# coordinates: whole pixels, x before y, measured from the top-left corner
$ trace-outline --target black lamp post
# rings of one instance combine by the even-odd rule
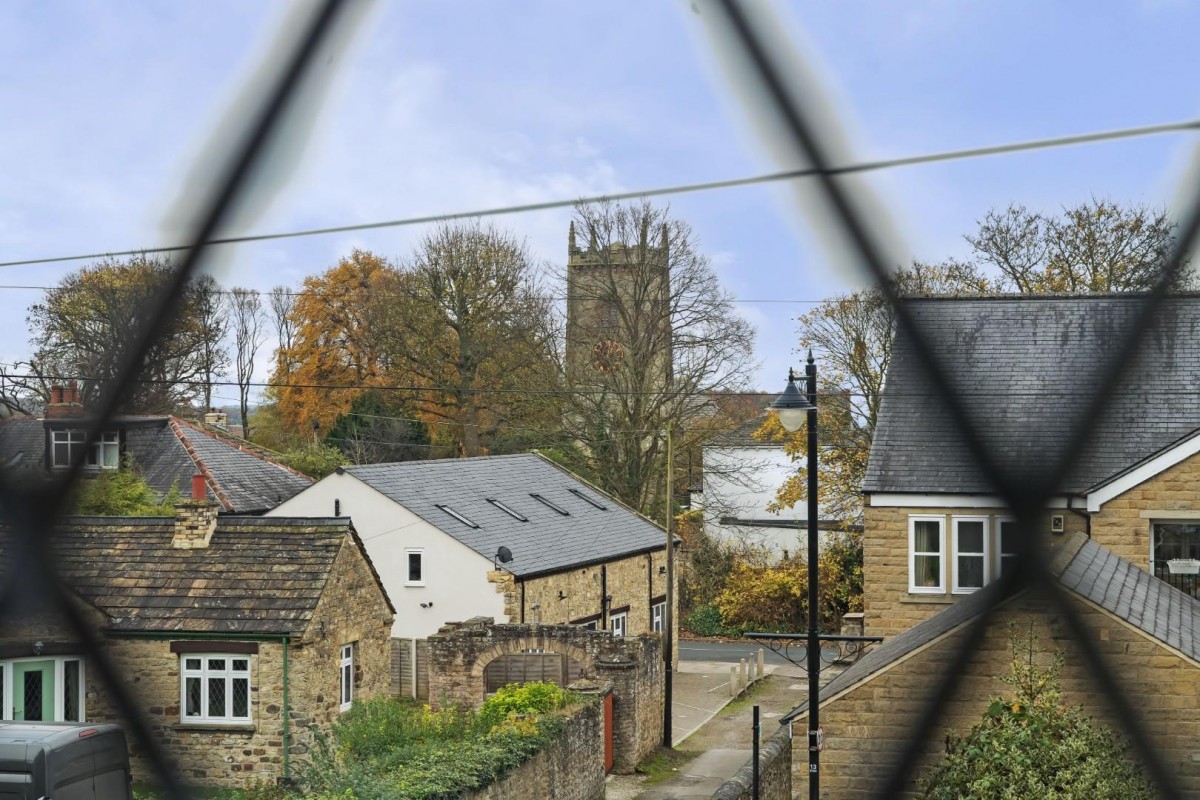
[[[820,743],[819,700],[820,646],[818,635],[818,519],[816,366],[810,349],[805,369],[806,391],[802,394],[796,384],[796,375],[789,369],[788,383],[784,393],[770,406],[777,411],[781,425],[788,431],[795,432],[807,421],[807,453],[808,595],[807,666],[809,690],[808,709],[809,800],[819,800],[819,749]]]

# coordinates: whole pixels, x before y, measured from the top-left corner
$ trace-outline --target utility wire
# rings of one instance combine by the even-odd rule
[[[569,208],[578,205],[711,191],[825,175],[844,175],[957,160],[1200,130],[1200,119],[1085,133],[862,162],[819,169],[810,168],[780,171],[739,178],[682,184],[632,191],[456,212],[402,218],[391,220],[280,232],[207,239],[206,245],[238,244],[401,227]],[[193,245],[174,245],[0,262],[0,267],[25,266],[155,253],[175,253],[189,250]]]

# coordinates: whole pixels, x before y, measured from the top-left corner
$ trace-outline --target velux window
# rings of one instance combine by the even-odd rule
[[[181,656],[182,666],[181,673],[182,681],[181,716],[184,723],[216,724],[223,723],[246,724],[251,722],[250,698],[250,660],[249,655],[187,654]]]

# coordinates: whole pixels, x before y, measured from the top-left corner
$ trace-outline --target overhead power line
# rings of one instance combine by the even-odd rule
[[[240,244],[410,226],[569,208],[576,205],[703,192],[798,179],[820,175],[845,175],[958,160],[1200,130],[1200,120],[1194,120],[1133,127],[953,150],[834,166],[821,170],[809,168],[779,171],[740,178],[681,184],[625,192],[411,217],[382,221],[209,239],[205,245]],[[157,253],[175,253],[191,249],[191,245],[173,245],[71,255],[25,259],[0,262],[0,267],[15,267]]]

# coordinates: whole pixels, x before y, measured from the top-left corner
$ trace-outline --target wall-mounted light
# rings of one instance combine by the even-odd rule
[[[419,604],[421,608],[426,609],[433,607],[433,603],[434,602],[431,601],[427,602],[423,602]]]
[[[661,575],[665,575],[667,571],[667,567],[664,565],[660,565],[658,568],[658,574]]]
[[[566,599],[567,595],[566,594],[563,590],[559,590],[558,593],[558,600],[562,601]]]
[[[33,650],[35,655],[39,655],[43,652],[44,645],[42,641],[37,641],[33,643]]]

